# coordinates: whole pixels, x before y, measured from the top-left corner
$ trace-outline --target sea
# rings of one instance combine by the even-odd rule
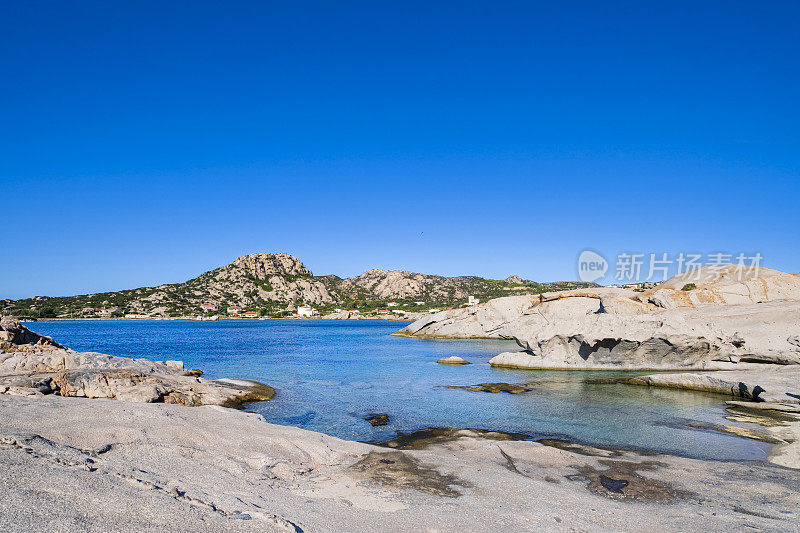
[[[207,322],[180,320],[123,320],[39,321],[29,327],[73,349],[155,360],[182,360],[188,368],[202,368],[205,378],[232,378],[256,380],[273,386],[278,393],[272,401],[249,404],[245,409],[262,414],[270,423],[295,426],[350,440],[376,442],[394,438],[398,433],[438,427],[473,428],[520,433],[531,439],[556,438],[589,445],[658,452],[696,458],[723,460],[765,460],[771,450],[769,444],[719,431],[721,425],[734,425],[759,429],[754,425],[729,420],[723,397],[704,393],[615,384],[613,378],[634,375],[629,372],[543,371],[492,369],[488,359],[501,352],[517,349],[513,340],[432,340],[390,336],[407,322],[372,320],[341,321],[314,319],[258,320],[235,319]],[[476,392],[451,387],[488,383],[524,384],[532,390],[519,394]],[[473,363],[460,366],[439,365],[437,359],[455,355]],[[374,428],[365,418],[377,414],[388,414],[388,424]]]

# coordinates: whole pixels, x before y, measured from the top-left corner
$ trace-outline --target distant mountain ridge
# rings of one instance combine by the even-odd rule
[[[261,316],[283,316],[301,304],[313,305],[326,312],[335,308],[356,308],[367,311],[385,307],[390,303],[411,311],[433,308],[451,308],[466,304],[469,295],[484,300],[501,296],[536,293],[595,285],[577,282],[538,283],[511,276],[505,280],[493,280],[475,276],[446,277],[405,271],[372,269],[352,278],[343,278],[334,275],[316,276],[297,258],[285,253],[258,253],[239,257],[233,262],[181,283],[103,293],[65,297],[37,297],[19,300],[2,300],[3,313],[21,316],[42,317],[65,316],[121,316],[128,314],[155,316],[182,316],[224,313],[229,306],[238,306],[243,311],[255,311]],[[217,307],[213,309],[201,310],[203,305]]]

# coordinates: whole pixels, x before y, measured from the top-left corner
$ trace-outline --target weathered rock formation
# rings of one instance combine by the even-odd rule
[[[509,329],[522,318],[534,315],[541,317],[545,322],[576,319],[587,314],[600,312],[604,308],[609,313],[645,312],[652,307],[632,299],[637,293],[623,289],[599,287],[547,293],[539,295],[513,296],[494,299],[482,304],[467,308],[444,311],[423,317],[399,331],[394,335],[424,338],[508,338],[512,336]]]
[[[800,330],[800,277],[766,269],[741,271],[732,266],[721,269],[710,269],[676,277],[648,291],[638,292],[615,287],[582,289],[532,296],[501,298],[471,308],[443,312],[414,322],[395,334],[420,337],[471,338],[487,337],[515,339],[523,351],[503,353],[489,361],[494,366],[524,368],[614,368],[625,369],[722,368],[741,363],[800,364],[799,338]],[[693,289],[687,279],[697,279]]]
[[[502,330],[509,323],[521,316],[539,302],[538,296],[513,296],[493,299],[488,302],[472,307],[445,311],[425,316],[395,333],[394,335],[424,338],[503,338]]]
[[[755,362],[784,364],[800,364],[800,352],[789,340],[793,332],[800,330],[800,306],[795,302],[773,302],[744,306],[728,306],[703,309],[683,309],[665,310],[657,313],[628,315],[601,313],[593,313],[569,320],[551,321],[534,313],[506,328],[506,333],[515,339],[523,350],[521,354],[501,354],[490,361],[491,365],[536,368],[606,368],[611,367],[629,369],[654,368],[719,368],[742,362]]]
[[[249,254],[238,258],[232,264],[213,270],[182,284],[183,291],[196,296],[196,306],[210,302],[224,302],[245,307],[257,305],[261,302],[273,302],[286,303],[287,309],[291,307],[291,303],[300,301],[317,305],[331,303],[335,300],[322,280],[313,277],[312,273],[296,258],[285,253],[273,254]]]
[[[800,275],[789,274],[766,268],[741,267],[737,265],[729,265],[722,267],[708,267],[692,270],[676,276],[637,296],[640,301],[651,303],[662,308],[695,308],[713,305],[740,305],[773,301],[800,300]]]
[[[4,493],[0,524],[7,533],[44,530],[297,532],[302,531],[344,531],[355,533],[382,531],[491,531],[500,525],[506,530],[646,531],[651,530],[716,532],[741,530],[796,531],[799,472],[753,461],[709,461],[589,446],[550,439],[539,443],[522,440],[530,436],[468,429],[432,429],[403,434],[385,443],[386,448],[336,438],[298,428],[267,423],[259,414],[210,407],[189,409],[165,404],[138,404],[105,400],[88,401],[52,396],[37,398],[0,395],[0,468]]]
[[[18,350],[21,345],[26,347],[21,349],[35,350],[39,347],[46,346],[58,348],[64,348],[51,338],[37,334],[21,324],[19,320],[14,317],[8,316],[0,317],[0,350],[7,351]]]
[[[207,405],[236,406],[246,402],[271,399],[275,392],[271,387],[255,382],[243,380],[209,380],[198,377],[198,370],[184,369],[182,362],[170,361],[166,364],[142,359],[132,359],[96,353],[81,353],[65,349],[53,341],[52,345],[23,344],[19,345],[6,343],[4,352],[0,354],[0,394],[33,395],[55,394],[62,396],[93,398],[108,398],[136,402],[163,402],[190,406]],[[26,329],[25,333],[32,339],[38,335]]]

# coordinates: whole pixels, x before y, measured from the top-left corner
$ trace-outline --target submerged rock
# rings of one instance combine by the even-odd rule
[[[530,440],[529,436],[524,434],[471,428],[429,428],[408,432],[397,432],[397,436],[388,440],[374,443],[379,446],[397,449],[404,449],[416,450],[425,449],[430,446],[450,443],[462,439],[482,439],[498,441],[513,441]]]
[[[460,357],[456,356],[449,356],[451,357],[444,358],[437,360],[437,364],[450,365],[467,365],[472,363]]]
[[[388,424],[389,418],[388,414],[376,414],[365,417],[364,420],[368,421],[373,427],[384,426]]]
[[[480,383],[480,384],[469,386],[448,386],[445,388],[458,389],[479,392],[497,393],[504,392],[512,394],[517,394],[531,391],[534,388],[519,385],[504,383]]]

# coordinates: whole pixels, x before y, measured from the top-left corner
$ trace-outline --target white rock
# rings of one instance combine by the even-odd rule
[[[437,364],[454,365],[462,365],[471,364],[470,362],[460,357],[456,356],[449,356],[451,357],[444,358],[437,360]]]

